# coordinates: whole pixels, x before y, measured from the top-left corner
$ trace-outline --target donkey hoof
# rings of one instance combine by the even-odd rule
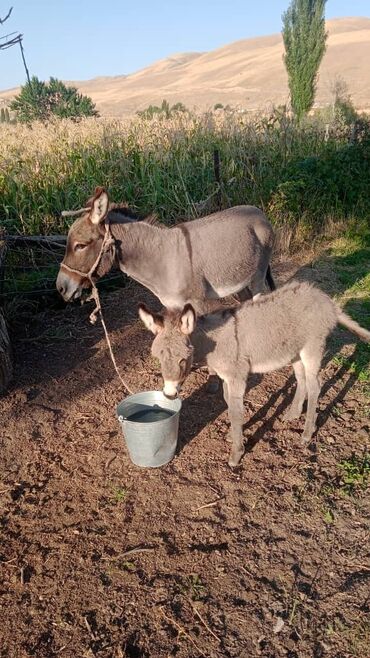
[[[301,444],[302,446],[306,446],[310,443],[312,438],[313,432],[308,433],[304,432],[301,438]]]
[[[218,392],[219,388],[219,380],[217,376],[211,375],[208,380],[206,387],[207,392],[211,394],[214,394]]]
[[[244,450],[231,454],[229,459],[228,464],[231,468],[234,468],[238,466],[242,457],[244,453]]]

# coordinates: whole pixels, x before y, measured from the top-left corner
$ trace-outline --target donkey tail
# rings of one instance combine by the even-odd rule
[[[364,341],[370,343],[370,331],[369,331],[362,327],[355,321],[350,318],[338,305],[337,308],[337,315],[338,323],[345,327],[355,334]]]
[[[269,264],[266,273],[266,282],[272,292],[273,291],[277,288],[276,287],[274,280],[272,276],[270,265]]]

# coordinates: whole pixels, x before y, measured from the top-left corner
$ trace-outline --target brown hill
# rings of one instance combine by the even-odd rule
[[[81,92],[91,96],[103,116],[122,116],[144,108],[151,104],[159,104],[164,97],[172,104],[180,101],[188,107],[208,108],[217,103],[228,104],[253,110],[276,104],[287,103],[289,97],[287,79],[282,57],[283,47],[281,34],[242,40],[206,53],[189,53],[174,55],[128,76],[102,77],[83,82],[74,82]],[[338,76],[348,84],[349,92],[356,107],[363,110],[370,108],[370,18],[341,18],[326,22],[329,34],[326,52],[320,70],[316,104],[321,105],[329,103],[332,98],[332,85]],[[8,100],[17,90],[0,92],[0,99]]]

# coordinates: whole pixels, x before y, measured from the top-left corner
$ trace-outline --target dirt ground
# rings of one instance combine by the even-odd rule
[[[173,462],[159,469],[139,469],[130,462],[115,414],[115,405],[125,396],[110,361],[101,327],[88,324],[89,305],[43,311],[19,328],[15,341],[16,379],[8,395],[1,399],[0,521],[1,525],[0,568],[0,657],[5,658],[85,658],[97,656],[101,658],[201,658],[341,658],[370,656],[370,621],[369,500],[363,488],[345,489],[340,464],[369,449],[369,407],[353,374],[330,359],[338,348],[354,351],[355,340],[340,330],[331,342],[322,373],[323,386],[317,437],[309,449],[300,447],[303,419],[283,424],[282,413],[292,399],[293,383],[290,369],[254,378],[245,399],[247,451],[240,467],[233,472],[228,466],[227,419],[221,394],[207,394],[205,372],[193,372],[184,387],[178,452]],[[159,388],[162,382],[149,353],[151,339],[135,315],[138,301],[152,302],[150,293],[131,283],[129,287],[104,295],[103,304],[118,363],[134,390]],[[293,274],[298,264],[275,265],[280,283]],[[315,278],[314,268],[300,268],[300,276]]]

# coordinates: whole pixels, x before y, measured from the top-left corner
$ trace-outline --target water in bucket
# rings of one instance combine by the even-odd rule
[[[146,407],[135,412],[128,417],[128,420],[132,422],[139,422],[144,423],[161,421],[166,419],[174,415],[174,411],[162,408],[157,405],[152,406],[154,407]]]

